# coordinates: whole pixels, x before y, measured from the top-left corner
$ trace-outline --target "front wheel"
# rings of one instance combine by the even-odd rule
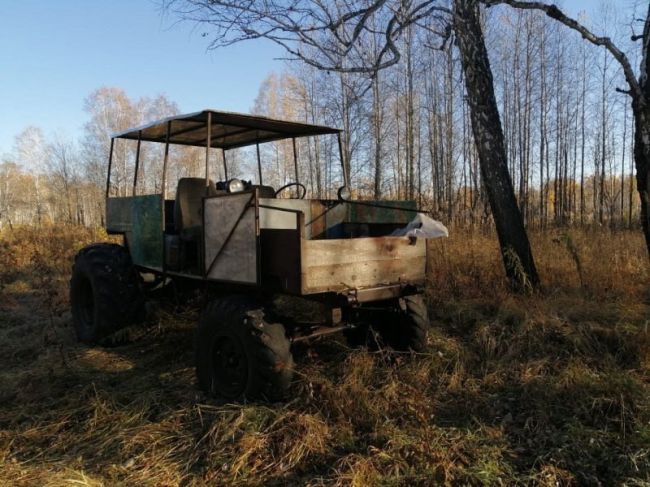
[[[72,316],[76,334],[79,341],[91,344],[98,343],[117,330],[136,323],[144,318],[144,299],[140,287],[139,277],[127,249],[120,245],[108,243],[100,243],[84,247],[75,257],[70,284],[70,296]]]
[[[200,321],[196,337],[196,364],[197,376],[200,387],[211,395],[237,401],[249,399],[262,399],[273,401],[282,399],[290,386],[294,364],[289,342],[282,324],[265,322],[263,309],[251,298],[244,296],[232,296],[212,301],[205,310]]]

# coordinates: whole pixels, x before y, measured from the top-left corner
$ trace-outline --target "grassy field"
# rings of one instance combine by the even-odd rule
[[[545,289],[532,296],[513,296],[506,290],[494,236],[457,230],[448,240],[430,242],[429,287],[432,325],[427,353],[415,355],[349,349],[341,339],[329,339],[296,349],[297,375],[289,402],[275,405],[224,405],[203,395],[196,386],[191,343],[198,310],[190,304],[177,314],[163,305],[147,323],[129,332],[129,343],[113,348],[91,348],[75,343],[67,309],[67,286],[73,254],[85,243],[106,238],[102,233],[73,227],[65,231],[18,229],[0,234],[0,485],[354,485],[649,485],[650,473],[650,271],[640,232],[556,231],[531,236]]]

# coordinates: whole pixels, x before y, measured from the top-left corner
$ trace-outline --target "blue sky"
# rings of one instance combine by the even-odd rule
[[[207,52],[207,39],[201,37],[201,30],[189,24],[177,24],[175,19],[161,16],[158,2],[150,0],[4,0],[0,20],[0,154],[9,152],[12,148],[15,135],[30,125],[40,126],[47,134],[58,132],[72,136],[78,135],[86,119],[83,109],[83,99],[99,86],[116,86],[124,88],[130,97],[165,95],[179,104],[181,111],[188,112],[208,107],[245,112],[250,110],[261,82],[272,70],[282,70],[282,61],[273,60],[284,55],[281,50],[269,42],[258,41]],[[573,13],[580,9],[590,10],[596,8],[597,0],[565,0],[566,9]]]
[[[175,19],[161,17],[158,4],[151,0],[76,1],[72,0],[4,0],[0,22],[0,154],[10,151],[15,135],[28,125],[38,125],[47,132],[58,131],[71,135],[78,133],[86,119],[82,101],[92,91],[101,86],[117,86],[123,88],[131,97],[152,96],[163,93],[178,103],[182,111],[192,111],[208,107],[249,112],[261,82],[270,71],[282,69],[282,62],[272,60],[283,53],[270,43],[260,42],[207,52],[207,40],[190,24],[175,24]]]

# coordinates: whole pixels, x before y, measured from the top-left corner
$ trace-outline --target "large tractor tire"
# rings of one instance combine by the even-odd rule
[[[144,320],[144,298],[140,288],[139,276],[134,267],[127,249],[117,244],[101,243],[84,247],[75,257],[70,284],[70,296],[73,322],[78,341],[90,344],[101,343],[104,338],[120,329]]]
[[[197,376],[200,387],[211,395],[235,401],[262,399],[275,402],[284,398],[292,380],[294,363],[290,348],[290,340],[286,337],[284,325],[265,322],[263,310],[255,300],[246,296],[231,296],[213,301],[206,308],[201,318],[197,332],[195,345]]]
[[[397,351],[410,351],[421,352],[426,349],[428,328],[430,328],[426,303],[422,295],[418,294],[404,297],[392,302],[383,311],[373,311],[368,317],[367,323],[360,323],[357,328],[344,333],[349,345],[354,347],[365,345],[374,350],[385,347],[389,347]]]
[[[426,349],[427,341],[427,334],[430,324],[428,317],[427,306],[424,297],[420,294],[403,297],[397,309],[392,313],[386,314],[386,319],[393,322],[388,322],[384,321],[380,329],[380,333],[383,331],[384,338],[393,349],[400,351],[410,351],[421,352]]]

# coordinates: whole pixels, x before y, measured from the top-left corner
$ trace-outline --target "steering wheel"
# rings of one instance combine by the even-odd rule
[[[282,192],[286,189],[290,187],[296,186],[302,189],[302,194],[297,198],[300,199],[304,199],[305,196],[307,191],[305,186],[302,184],[298,182],[293,182],[285,185],[281,187],[276,191],[275,192],[274,196],[276,197]]]

